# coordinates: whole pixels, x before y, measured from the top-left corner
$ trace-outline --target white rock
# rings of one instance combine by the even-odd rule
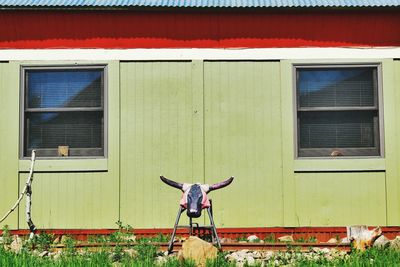
[[[221,238],[220,241],[222,243],[232,243],[235,241],[233,239],[229,238]]]
[[[255,263],[255,259],[252,257],[251,256],[247,256],[246,259],[247,264],[250,265],[254,265]]]
[[[338,240],[335,238],[331,238],[326,242],[329,243],[333,244],[338,243]]]
[[[342,238],[341,241],[342,244],[350,244],[350,242],[349,238],[345,237],[346,238]]]
[[[60,243],[60,237],[58,236],[54,239],[53,244],[57,244]]]
[[[54,260],[58,260],[61,256],[62,252],[60,251],[57,252],[53,255],[52,256]]]
[[[262,256],[260,252],[259,251],[255,251],[252,253],[254,258],[257,259],[262,258]]]
[[[238,256],[243,257],[245,257],[249,251],[248,249],[243,249],[245,250],[241,250],[236,252]]]
[[[62,235],[60,241],[60,243],[65,244],[69,241],[70,237],[66,236],[67,235]]]
[[[264,251],[262,254],[262,258],[266,260],[267,260],[271,259],[274,255],[274,252],[272,251]]]
[[[235,251],[234,253],[228,254],[225,256],[225,259],[229,261],[237,261],[237,260],[239,257]]]
[[[22,247],[22,242],[21,238],[18,237],[18,235],[14,235],[13,238],[13,240],[11,244],[10,245],[11,252],[12,251],[16,253],[19,253],[21,251]]]
[[[260,240],[258,236],[254,235],[251,235],[247,237],[247,241],[250,242],[259,242],[259,240]]]
[[[320,253],[321,251],[321,249],[317,247],[313,247],[312,250],[312,251],[316,253]]]
[[[38,256],[40,257],[44,257],[48,255],[49,253],[49,251],[45,251],[41,252]]]
[[[156,258],[156,264],[158,265],[162,265],[166,263],[167,261],[167,257],[159,256]]]
[[[136,257],[137,255],[138,254],[136,250],[132,249],[127,249],[123,251],[125,252],[125,253],[131,257]]]
[[[400,249],[400,236],[396,236],[396,238],[390,241],[390,248],[394,249],[399,251]]]
[[[390,240],[383,235],[381,236],[375,240],[374,244],[373,242],[373,247],[385,248],[386,247],[390,246]]]
[[[327,248],[323,248],[321,251],[325,254],[329,254],[330,252],[331,251]]]
[[[288,235],[280,237],[277,239],[281,242],[294,242],[294,240],[292,236]]]
[[[332,261],[334,258],[330,255],[326,255],[325,257],[328,261]]]

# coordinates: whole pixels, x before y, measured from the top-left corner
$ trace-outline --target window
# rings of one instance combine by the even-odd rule
[[[380,125],[379,84],[379,65],[341,66],[331,66],[295,66],[296,86],[297,126],[297,157],[361,156],[378,156],[382,155],[380,144],[381,129]]]
[[[30,156],[31,150],[36,149],[38,157],[52,157],[69,156],[96,157],[105,155],[105,118],[104,114],[105,106],[104,96],[105,92],[105,66],[80,66],[78,67],[23,67],[22,72],[22,86],[23,90],[22,111],[23,134],[21,135],[22,147],[21,155],[25,157]]]

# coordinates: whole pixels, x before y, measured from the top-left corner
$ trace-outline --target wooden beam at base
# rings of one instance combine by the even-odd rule
[[[257,235],[261,240],[272,235],[275,239],[285,235],[292,235],[295,241],[301,238],[306,240],[311,237],[315,238],[320,242],[325,242],[333,237],[338,237],[343,238],[347,236],[346,227],[255,227],[251,228],[217,228],[218,234],[221,238],[229,238],[233,239],[241,237],[246,237],[250,235]],[[39,234],[42,231],[56,235],[69,235],[78,240],[87,240],[88,236],[104,235],[108,235],[113,233],[119,229],[38,229]],[[134,229],[132,230],[135,235],[139,237],[147,237],[156,236],[160,234],[165,235],[170,235],[172,232],[172,228],[155,228],[151,229]],[[384,236],[390,239],[393,239],[400,234],[400,226],[381,227]],[[16,235],[28,235],[30,230],[24,230],[11,230],[11,234]],[[187,236],[188,234],[186,229],[177,229],[177,236]],[[369,229],[373,229],[374,227],[370,225]],[[0,234],[2,234],[1,229]]]

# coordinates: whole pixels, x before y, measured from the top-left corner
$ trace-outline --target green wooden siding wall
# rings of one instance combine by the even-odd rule
[[[369,172],[337,173],[328,172],[326,173],[295,173],[296,201],[295,225],[307,226],[308,225],[320,225],[325,226],[332,225],[336,226],[368,224],[369,225],[386,225],[385,173],[381,172]]]
[[[355,224],[384,225],[398,225],[400,221],[400,183],[399,178],[400,122],[400,60],[371,60],[382,63],[382,72],[385,151],[385,158],[304,160],[294,158],[294,120],[292,63],[336,63],[332,61],[220,61],[76,62],[85,64],[108,64],[108,157],[104,159],[86,159],[38,160],[33,185],[33,219],[39,228],[115,228],[118,220],[137,228],[172,227],[178,207],[180,192],[161,183],[159,174],[179,181],[213,183],[234,175],[236,179],[232,185],[220,191],[211,193],[214,205],[215,220],[219,227],[281,226],[339,226]],[[24,185],[30,161],[18,159],[19,139],[19,72],[21,65],[38,64],[70,64],[75,62],[0,62],[0,121],[3,126],[0,130],[0,144],[2,148],[0,155],[0,213],[4,214],[14,202]],[[25,228],[24,202],[17,213],[12,214],[5,223],[14,228]],[[353,60],[341,60],[342,64]]]
[[[283,225],[282,180],[282,163],[280,115],[280,102],[275,100],[280,99],[280,80],[276,78],[280,73],[280,62],[227,62],[205,62],[204,66],[205,140],[205,172],[206,182],[212,184],[233,175],[237,178],[231,186],[218,192],[211,192],[215,207],[215,216],[220,225],[226,227],[243,226],[241,227]]]
[[[102,228],[116,228],[115,222],[118,220],[118,180],[111,177],[109,173],[105,172],[85,172],[83,173],[55,172],[49,173],[39,173],[35,174],[32,189],[33,193],[32,198],[32,219],[38,229],[59,229]],[[25,215],[25,202],[23,202],[23,209],[19,208],[19,228],[26,228]],[[25,185],[27,173],[21,173],[20,178],[20,189]]]
[[[19,73],[14,71],[13,70],[9,63],[0,63],[0,126],[0,149],[0,194],[1,198],[0,203],[0,216],[3,216],[11,207],[15,202],[18,196],[18,130],[19,124],[18,120],[19,108],[19,92],[18,88],[19,80]],[[1,227],[6,224],[13,228],[17,228],[18,224],[18,214],[14,211],[4,223],[0,224]]]
[[[82,64],[107,64],[107,112],[108,130],[107,128],[108,154],[107,159],[70,159],[40,160],[36,161],[34,178],[32,188],[33,192],[32,201],[32,219],[38,228],[52,229],[111,228],[115,228],[119,217],[119,171],[120,143],[119,138],[120,134],[119,115],[120,109],[119,62],[110,61],[108,62],[78,62]],[[25,183],[29,164],[29,160],[19,160],[19,192],[23,188]],[[19,228],[27,228],[25,220],[25,202],[19,207]],[[39,64],[44,65],[55,64],[47,62],[17,62],[13,69],[18,72],[21,65]],[[57,62],[57,64],[71,65],[75,62]],[[18,87],[12,89],[19,91]],[[18,137],[18,125],[16,129]]]
[[[203,181],[202,128],[201,83],[199,87],[197,76],[201,77],[201,71],[202,65],[190,62],[137,62],[135,63],[121,63],[121,188],[121,220],[137,228],[171,227],[178,209],[178,200],[180,196],[180,191],[162,184],[159,178],[161,174],[171,179],[190,182]]]

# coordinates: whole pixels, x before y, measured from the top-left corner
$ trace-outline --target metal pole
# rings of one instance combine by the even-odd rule
[[[175,223],[173,231],[171,238],[169,242],[168,249],[168,253],[169,255],[172,251],[173,247],[173,243],[176,232],[178,225],[180,217],[182,213],[185,209],[180,206],[179,207],[179,208]]]
[[[213,233],[216,239],[217,245],[219,250],[221,250],[221,246],[219,238],[217,234],[216,228],[214,222],[213,217],[211,211],[211,209],[209,208],[207,208],[208,215],[210,220],[210,225],[211,223]]]

